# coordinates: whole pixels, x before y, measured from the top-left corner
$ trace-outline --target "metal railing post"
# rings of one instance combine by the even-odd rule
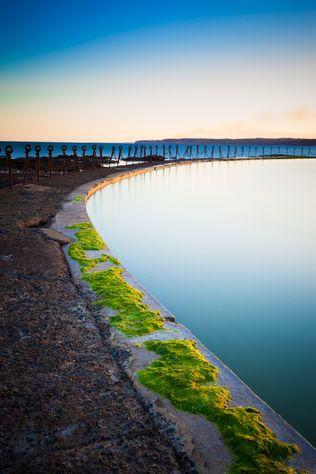
[[[11,190],[13,187],[13,182],[12,163],[12,159],[13,147],[10,145],[9,145],[5,147],[6,159],[8,164],[9,172],[9,184]]]
[[[48,151],[48,155],[49,161],[48,165],[49,171],[49,176],[51,180],[52,178],[52,173],[53,165],[52,158],[53,146],[51,145],[49,145],[47,149]]]
[[[36,179],[38,183],[40,180],[40,155],[41,147],[40,145],[36,145],[35,147],[36,159]]]
[[[66,172],[66,170],[68,167],[66,161],[67,160],[66,153],[67,147],[66,145],[62,145],[61,150],[62,148],[63,157],[63,161],[62,172],[64,176]]]
[[[27,144],[25,146],[25,153],[24,170],[24,174],[23,181],[24,185],[26,184],[27,180],[27,174],[29,170],[29,154],[31,150],[31,145]]]
[[[84,171],[86,168],[85,166],[86,152],[87,147],[84,144],[82,147],[82,166]]]

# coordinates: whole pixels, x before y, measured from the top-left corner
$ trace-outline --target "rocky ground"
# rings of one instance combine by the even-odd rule
[[[92,307],[78,293],[72,282],[60,245],[46,236],[41,230],[55,214],[66,194],[84,182],[93,180],[107,174],[110,170],[97,169],[62,177],[42,178],[40,184],[18,185],[11,191],[4,186],[0,191],[0,286],[1,290],[0,305],[1,371],[0,375],[1,397],[1,413],[0,436],[1,452],[0,471],[4,473],[34,472],[109,473],[122,472],[161,473],[186,472],[190,471],[188,461],[176,455],[167,441],[159,434],[146,410],[120,366],[120,355],[111,349],[106,334],[100,330]]]

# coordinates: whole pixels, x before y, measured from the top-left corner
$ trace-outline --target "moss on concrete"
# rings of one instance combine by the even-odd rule
[[[81,247],[85,250],[101,250],[107,247],[106,246],[96,230],[94,228],[92,224],[87,222],[76,224],[68,226],[67,229],[76,229],[78,230],[75,235]]]
[[[127,336],[139,336],[151,333],[157,330],[163,329],[163,320],[158,311],[151,310],[148,305],[142,303],[143,293],[129,285],[122,276],[123,269],[119,267],[119,261],[110,255],[104,254],[99,257],[93,258],[86,257],[86,250],[102,250],[105,246],[100,236],[90,223],[80,223],[68,227],[68,229],[77,229],[76,235],[77,241],[70,245],[68,252],[71,258],[77,261],[80,267],[82,274],[82,278],[89,283],[92,289],[99,295],[98,304],[110,307],[119,313],[110,319],[110,323]],[[112,263],[116,266],[105,270],[89,273],[98,263],[107,261]]]
[[[151,310],[148,305],[142,303],[143,293],[129,285],[122,276],[123,269],[116,266],[106,270],[83,275],[83,279],[89,282],[92,289],[96,292],[99,297],[98,302],[101,306],[107,306],[119,312],[110,319],[111,324],[127,336],[139,336],[151,333],[157,330],[163,329],[163,320],[158,311]]]
[[[120,261],[109,255],[103,254],[99,257],[91,258],[87,257],[86,252],[88,250],[92,250],[97,251],[106,248],[103,241],[97,232],[90,223],[83,223],[69,226],[68,229],[77,229],[76,236],[77,242],[71,244],[68,251],[70,257],[77,261],[82,272],[86,272],[93,269],[98,263],[110,261],[108,262],[118,265]]]
[[[84,200],[84,196],[82,195],[76,195],[72,201],[72,203],[81,202],[85,201]]]
[[[99,257],[95,258],[89,258],[86,256],[86,252],[82,246],[78,243],[77,242],[71,244],[68,252],[71,258],[77,261],[79,265],[82,272],[85,272],[93,269],[98,263],[105,262],[108,260],[108,255],[104,254]]]
[[[230,396],[229,391],[217,384],[218,368],[212,364],[197,350],[195,342],[190,340],[170,340],[168,341],[149,341],[145,343],[147,349],[156,353],[161,357],[150,364],[146,369],[138,371],[138,377],[141,383],[170,400],[176,408],[195,414],[205,415],[208,420],[216,424],[224,440],[234,455],[234,461],[229,473],[295,473],[294,469],[289,467],[287,463],[291,456],[299,450],[296,446],[279,441],[276,436],[264,423],[259,411],[250,407],[228,407]]]

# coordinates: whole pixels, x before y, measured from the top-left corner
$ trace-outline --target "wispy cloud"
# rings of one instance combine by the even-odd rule
[[[308,107],[298,107],[285,114],[286,119],[293,122],[300,122],[305,121],[303,122],[311,121],[315,121],[316,119],[316,112],[310,108]]]

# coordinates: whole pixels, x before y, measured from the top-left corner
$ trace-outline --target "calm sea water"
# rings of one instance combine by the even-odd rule
[[[88,211],[92,221],[111,249],[134,275],[175,314],[177,320],[185,325],[214,353],[233,369],[246,383],[310,441],[315,444],[316,386],[315,382],[316,322],[316,160],[301,160],[201,163],[157,171],[128,179],[99,191],[88,201]]]

